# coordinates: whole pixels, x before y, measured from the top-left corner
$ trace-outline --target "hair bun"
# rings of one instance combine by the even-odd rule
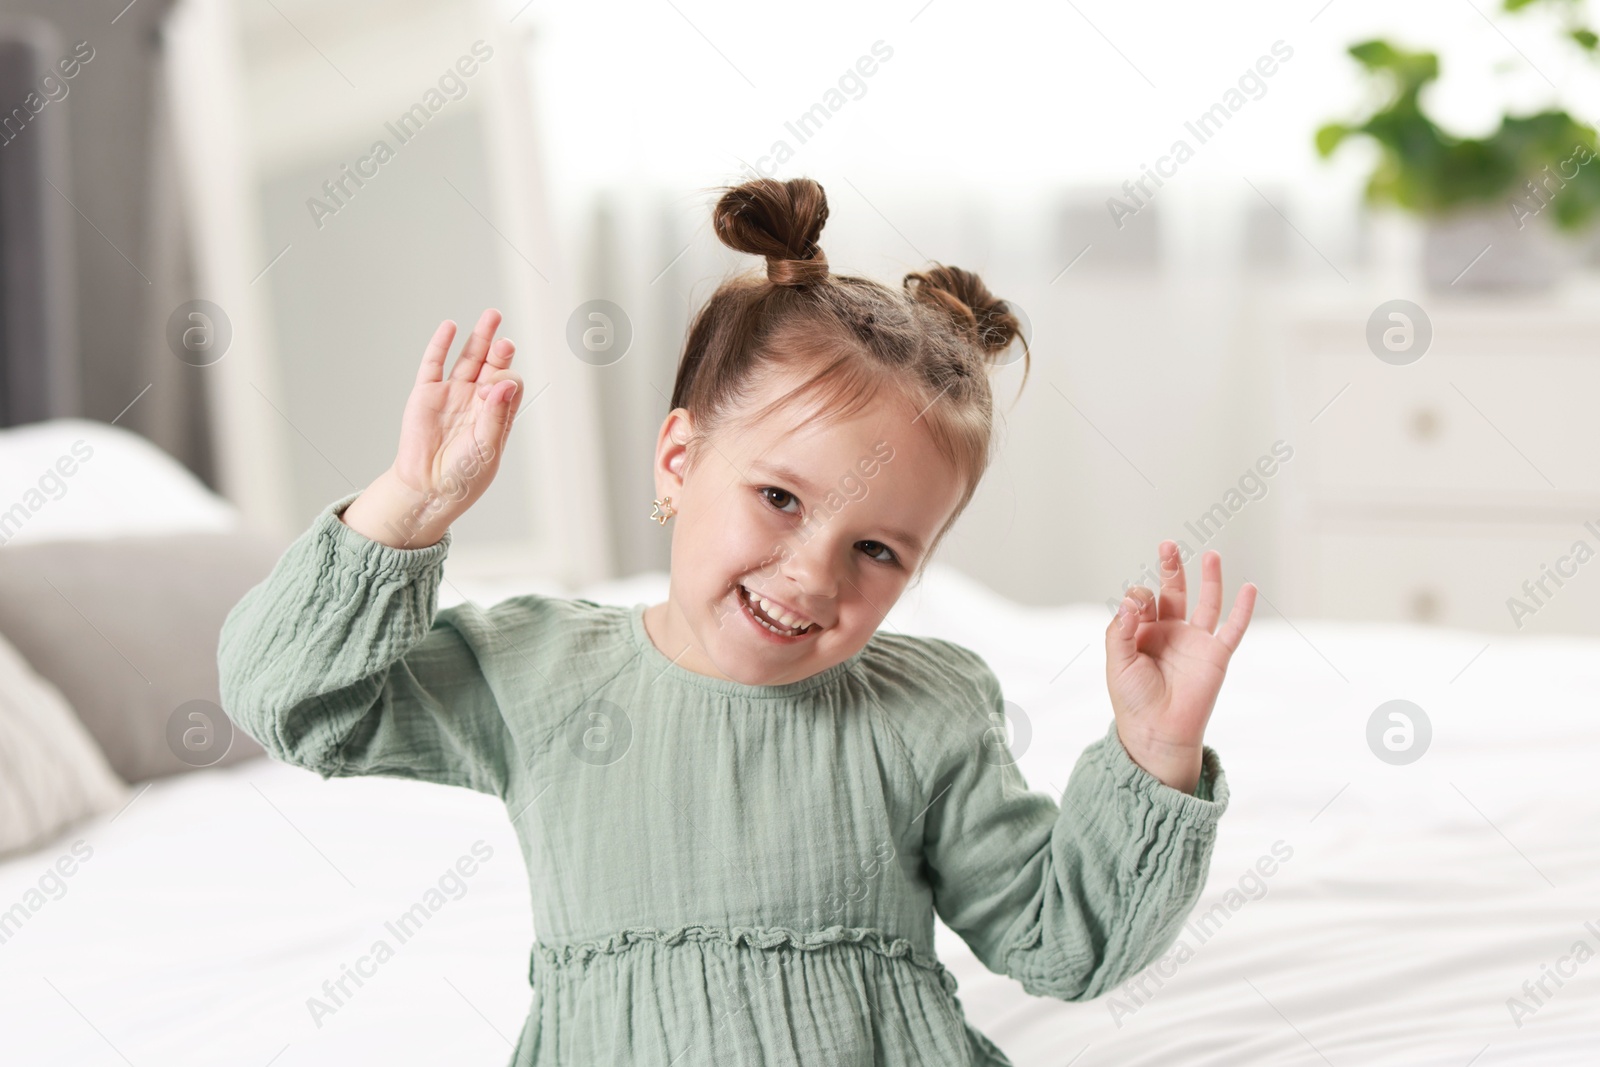
[[[931,270],[906,274],[903,284],[913,300],[943,310],[984,352],[986,357],[996,356],[1022,335],[1021,323],[1006,301],[994,295],[976,274],[957,267],[936,264]],[[1028,341],[1022,338],[1025,350]]]
[[[829,214],[824,189],[812,179],[800,178],[784,181],[762,178],[725,188],[713,212],[713,227],[720,241],[737,251],[766,257],[768,281],[776,285],[800,287],[826,280],[830,269],[817,241]]]

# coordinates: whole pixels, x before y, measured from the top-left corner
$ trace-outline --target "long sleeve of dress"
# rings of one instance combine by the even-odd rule
[[[1169,787],[1132,761],[1112,727],[1083,751],[1067,782],[1059,806],[1046,794],[1030,791],[999,729],[1006,714],[997,678],[976,654],[963,649],[974,661],[980,684],[973,708],[956,709],[951,741],[933,774],[923,848],[938,914],[991,970],[1014,977],[1033,995],[1080,1001],[1100,996],[1152,962],[1172,945],[1206,882],[1218,820],[1228,804],[1228,789],[1216,751],[1205,746],[1200,782],[1193,796]]]
[[[438,588],[451,537],[421,549],[397,549],[369,539],[338,519],[357,494],[353,493],[325,507],[311,527],[287,548],[268,577],[246,593],[230,612],[220,632],[218,658],[224,712],[274,758],[315,771],[323,777],[377,774],[424,780],[504,796],[512,744],[496,698],[482,672],[473,642],[485,629],[483,611],[470,603],[435,614]]]

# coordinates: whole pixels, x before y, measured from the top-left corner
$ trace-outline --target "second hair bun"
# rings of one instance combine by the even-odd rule
[[[905,276],[903,284],[913,300],[941,308],[989,356],[997,355],[1022,335],[1021,322],[1004,299],[995,296],[975,273],[953,266],[937,265],[929,270],[909,273]]]

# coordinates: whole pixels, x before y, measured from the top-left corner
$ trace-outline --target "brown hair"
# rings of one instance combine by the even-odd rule
[[[900,291],[865,278],[831,273],[817,239],[829,214],[824,190],[815,180],[762,178],[722,189],[712,217],[715,233],[729,248],[766,258],[765,278],[751,273],[725,280],[694,317],[680,361],[670,406],[688,410],[695,428],[686,448],[686,463],[692,467],[707,440],[721,427],[747,425],[809,399],[808,416],[826,422],[852,415],[885,389],[898,391],[918,414],[938,451],[950,462],[965,485],[956,507],[919,562],[918,575],[946,532],[968,505],[990,460],[994,405],[988,377],[1014,339],[1023,342],[1025,384],[1031,356],[1018,317],[971,272],[945,264],[905,275]],[[744,404],[770,374],[787,370],[803,373],[803,383],[756,412],[743,411]]]

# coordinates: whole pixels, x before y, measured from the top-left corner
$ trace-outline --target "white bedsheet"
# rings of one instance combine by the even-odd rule
[[[968,1016],[1022,1067],[1169,1064],[1499,1065],[1595,1063],[1600,1045],[1600,958],[1560,964],[1572,975],[1538,1005],[1522,991],[1582,942],[1600,951],[1600,800],[1594,783],[1600,759],[1600,640],[1531,638],[1281,619],[1262,600],[1208,730],[1234,790],[1197,916],[1220,904],[1206,938],[1184,933],[1193,954],[1155,983],[1079,1005],[1028,997],[1014,981],[988,973],[942,924],[938,942]],[[503,1063],[529,1006],[527,890],[513,834],[498,800],[469,792],[382,778],[325,781],[293,767],[257,761],[155,782],[119,814],[79,826],[49,846],[0,865],[0,910],[12,908],[77,839],[94,851],[0,946],[0,1062],[11,1064],[249,1065]],[[1086,605],[1052,610],[1020,609],[938,565],[891,613],[887,626],[961,641],[989,658],[1032,730],[1019,762],[1032,787],[1058,794],[1079,752],[1103,733],[1111,715],[1103,680],[1103,609]],[[306,1004],[386,931],[480,840],[493,852],[415,935],[318,1026]],[[1365,723],[1377,704],[1399,696],[1423,706],[1434,724],[1432,748],[1411,766],[1387,766],[1366,749]],[[579,592],[621,604],[661,599],[666,577],[652,575]],[[514,592],[447,583],[441,604]],[[1276,844],[1291,855],[1266,879],[1247,876]],[[1535,1009],[1517,1024],[1506,1004],[1513,996]]]

